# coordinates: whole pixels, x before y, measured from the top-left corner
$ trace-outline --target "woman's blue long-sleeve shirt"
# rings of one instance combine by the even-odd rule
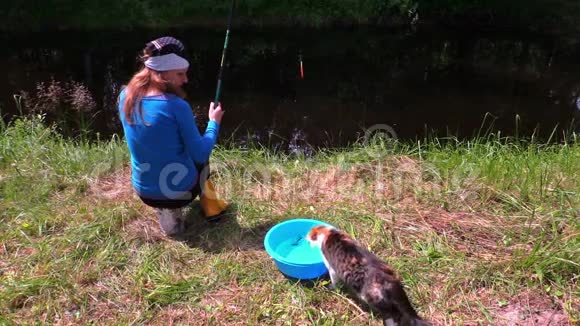
[[[198,172],[194,164],[207,163],[216,141],[219,130],[219,123],[209,120],[205,133],[200,136],[191,107],[186,101],[172,94],[144,97],[141,102],[144,122],[136,111],[130,124],[126,119],[123,110],[124,90],[120,96],[119,112],[131,157],[132,175],[132,183],[135,190],[140,196],[153,199],[173,199],[181,197],[183,193],[191,189],[198,180]]]

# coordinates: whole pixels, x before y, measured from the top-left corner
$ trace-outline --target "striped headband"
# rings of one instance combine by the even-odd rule
[[[179,52],[183,52],[185,49],[183,43],[173,37],[167,36],[166,37],[162,37],[154,40],[150,42],[156,49],[160,51],[162,48],[168,45],[175,45],[177,48]]]

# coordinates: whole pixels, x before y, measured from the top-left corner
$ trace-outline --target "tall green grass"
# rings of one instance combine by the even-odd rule
[[[46,199],[46,196],[55,191],[62,191],[70,187],[75,187],[81,190],[86,186],[87,181],[118,168],[127,161],[128,155],[123,141],[116,137],[105,142],[101,141],[91,142],[87,140],[72,140],[62,137],[53,127],[45,126],[41,115],[15,120],[11,125],[2,127],[0,142],[0,154],[3,158],[0,162],[0,168],[5,178],[3,184],[6,188],[4,192],[5,198],[14,200],[39,196],[39,199]],[[33,185],[42,189],[38,191]]]

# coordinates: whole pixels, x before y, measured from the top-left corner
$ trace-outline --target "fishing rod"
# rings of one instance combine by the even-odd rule
[[[220,67],[219,71],[218,76],[216,91],[214,102],[217,105],[219,101],[222,85],[223,71],[224,70],[225,58],[229,40],[229,37],[235,5],[235,0],[232,0],[229,14],[227,27],[222,54],[221,59]]]

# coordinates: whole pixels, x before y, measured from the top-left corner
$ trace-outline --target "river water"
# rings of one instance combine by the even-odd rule
[[[374,126],[387,126],[400,139],[418,139],[428,135],[468,137],[490,130],[501,130],[503,135],[530,135],[533,131],[539,138],[547,138],[556,127],[556,135],[578,129],[580,84],[580,39],[526,34],[490,33],[424,28],[405,30],[366,28],[347,28],[318,30],[268,29],[234,29],[231,35],[222,98],[226,112],[220,137],[221,141],[231,140],[242,146],[250,141],[284,150],[344,146],[362,137]],[[35,98],[36,108],[24,107],[23,111],[48,109],[47,119],[72,121],[64,132],[74,133],[79,105],[63,99],[80,84],[88,90],[91,104],[83,107],[84,125],[104,136],[123,132],[116,116],[115,99],[120,86],[128,80],[137,67],[136,57],[146,42],[159,36],[172,35],[181,39],[187,47],[190,61],[188,99],[197,114],[201,129],[205,125],[207,103],[213,99],[224,34],[221,30],[178,30],[67,32],[49,32],[25,35],[2,35],[3,49],[0,53],[0,64],[5,77],[0,80],[0,107],[6,121],[19,111],[13,96],[25,91],[29,98]],[[42,102],[59,102],[64,107],[57,110],[48,105],[43,106]],[[55,82],[62,86],[60,92],[48,87]],[[300,74],[300,56],[304,67],[304,79]]]

